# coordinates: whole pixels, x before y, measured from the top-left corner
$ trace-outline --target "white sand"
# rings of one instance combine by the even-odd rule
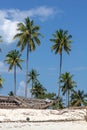
[[[15,129],[20,130],[87,130],[87,123],[84,119],[84,117],[86,114],[86,110],[84,109],[80,109],[76,110],[72,109],[66,109],[58,111],[56,110],[43,110],[27,109],[0,109],[0,130],[17,130]],[[30,121],[28,122],[26,122],[26,118],[29,117],[30,119]],[[67,123],[66,121],[67,119]],[[42,121],[44,122],[41,122]]]
[[[50,122],[40,123],[1,123],[0,126],[0,130],[87,130],[87,122],[83,121],[75,122],[77,121],[73,122],[60,122],[56,123],[58,122],[54,123]]]

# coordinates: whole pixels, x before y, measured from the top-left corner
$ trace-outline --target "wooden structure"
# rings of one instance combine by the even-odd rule
[[[48,102],[46,100],[42,99],[38,99],[26,98],[14,96],[0,96],[0,108],[7,108],[5,109],[10,108],[25,108],[40,109],[45,109],[51,106],[54,102],[55,101],[51,100]]]

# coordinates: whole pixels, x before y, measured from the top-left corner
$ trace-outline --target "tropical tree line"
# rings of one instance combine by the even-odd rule
[[[73,76],[75,75],[71,75],[70,72],[66,72],[63,74],[61,74],[60,81],[61,85],[60,87],[61,93],[60,93],[61,95],[58,100],[58,95],[55,93],[53,93],[47,92],[46,88],[43,87],[43,86],[38,79],[39,74],[38,74],[36,70],[32,69],[30,72],[29,76],[28,74],[29,78],[29,84],[31,81],[32,86],[31,89],[31,93],[33,98],[48,99],[54,100],[55,101],[52,107],[52,108],[57,109],[58,107],[61,108],[76,106],[83,106],[87,105],[87,93],[86,95],[82,89],[82,91],[78,89],[77,90],[77,85],[75,81],[73,80]]]
[[[34,21],[27,17],[23,23],[18,23],[17,28],[18,33],[12,38],[18,40],[17,45],[20,49],[21,50],[12,50],[7,53],[5,61],[8,65],[9,63],[9,71],[13,69],[14,67],[14,93],[12,94],[16,95],[16,69],[17,67],[21,69],[22,69],[21,63],[23,62],[23,59],[21,59],[21,54],[26,48],[26,82],[25,93],[25,97],[27,97],[27,89],[28,83],[32,82],[31,93],[32,93],[32,97],[39,98],[43,98],[50,97],[50,99],[55,97],[58,108],[62,107],[63,103],[62,105],[63,98],[62,100],[61,95],[65,96],[66,94],[66,106],[68,107],[74,104],[78,105],[82,105],[81,99],[77,102],[78,101],[74,100],[74,97],[86,97],[86,94],[84,94],[84,91],[79,91],[81,90],[75,91],[74,87],[76,87],[76,82],[72,80],[73,75],[70,75],[69,71],[64,74],[62,74],[62,66],[63,52],[65,52],[70,55],[72,39],[72,35],[69,35],[67,30],[60,29],[58,30],[53,34],[52,33],[52,37],[50,40],[53,44],[51,48],[51,50],[55,52],[55,54],[59,54],[60,58],[59,64],[60,64],[58,80],[58,92],[57,96],[53,93],[47,93],[47,90],[45,89],[37,78],[37,76],[39,76],[35,70],[33,70],[29,72],[29,54],[33,51],[35,51],[37,46],[41,44],[40,37],[40,36],[43,37],[41,33],[40,32],[40,28],[38,25],[34,25]],[[0,35],[0,42],[2,41],[2,37]],[[86,100],[85,103],[86,105]]]
[[[82,89],[82,91],[78,89],[77,90],[77,85],[75,81],[73,79],[74,75],[71,75],[70,72],[66,72],[63,74],[61,74],[60,81],[61,85],[60,87],[61,93],[61,95],[58,101],[58,95],[55,93],[51,93],[46,91],[48,90],[44,87],[43,86],[39,80],[38,77],[40,74],[39,75],[35,69],[33,69],[29,72],[28,77],[28,83],[31,83],[31,88],[30,92],[31,92],[33,98],[42,99],[46,99],[53,100],[55,101],[53,105],[52,106],[53,109],[57,109],[58,107],[58,105],[60,109],[62,108],[76,106],[80,106],[87,105],[87,93],[86,95]],[[59,102],[59,105],[58,104]]]

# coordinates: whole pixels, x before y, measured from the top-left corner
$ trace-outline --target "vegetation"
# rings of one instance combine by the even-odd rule
[[[70,92],[73,92],[74,91],[74,87],[76,87],[76,82],[72,80],[73,76],[72,74],[71,76],[69,72],[67,72],[61,75],[61,80],[60,81],[62,85],[61,88],[63,95],[67,94],[66,95],[66,100],[67,104],[66,102],[67,105],[65,105],[69,107],[69,105],[70,99],[69,101],[70,96]]]
[[[19,67],[21,70],[22,68],[20,63],[24,61],[21,59],[20,60],[21,54],[20,55],[19,51],[15,50],[11,50],[6,56],[6,58],[5,63],[6,61],[8,65],[9,63],[9,70],[8,68],[9,71],[12,70],[13,66],[14,68],[14,95],[16,95],[16,67]]]
[[[3,86],[4,80],[5,79],[1,77],[1,76],[0,74],[0,88],[4,87]]]
[[[59,77],[59,84],[58,97],[60,97],[60,85],[61,87],[60,82],[61,73],[62,65],[62,54],[64,50],[68,55],[71,50],[71,40],[72,36],[70,35],[68,35],[68,31],[65,30],[65,31],[61,29],[59,30],[57,30],[53,35],[53,39],[50,39],[51,42],[53,42],[53,44],[51,48],[54,52],[55,50],[55,54],[59,54],[60,56],[60,64]]]
[[[65,108],[65,105],[62,97],[59,97],[59,100],[58,97],[56,97],[55,100],[54,104],[52,106],[53,109],[61,109]]]
[[[0,42],[2,42],[2,36],[0,36]],[[0,50],[1,52],[1,47]]]
[[[25,97],[27,97],[27,88],[28,74],[28,65],[29,57],[29,53],[35,50],[36,48],[36,44],[39,45],[40,45],[40,41],[38,37],[41,35],[39,31],[40,29],[40,27],[39,26],[35,26],[34,23],[34,21],[29,19],[29,17],[25,18],[25,23],[18,23],[18,29],[16,29],[20,32],[18,33],[14,36],[14,39],[19,38],[19,40],[17,46],[18,47],[22,48],[21,49],[22,52],[25,48],[26,47],[27,47],[26,62],[26,82],[25,93]]]
[[[2,36],[0,36],[0,42],[2,42]]]
[[[73,79],[73,75],[66,71],[65,73],[62,73],[62,60],[63,52],[65,52],[68,54],[70,53],[71,49],[71,45],[72,41],[71,40],[72,36],[68,34],[68,31],[60,29],[61,30],[57,30],[53,35],[52,34],[53,38],[49,40],[54,43],[53,44],[51,48],[51,50],[55,52],[55,54],[59,54],[60,58],[59,64],[59,68],[58,85],[58,94],[57,94],[53,92],[47,92],[47,89],[43,87],[43,86],[38,79],[39,74],[37,72],[35,69],[30,70],[30,72],[28,71],[29,61],[29,54],[36,49],[36,45],[40,45],[41,41],[40,43],[39,35],[40,37],[41,35],[40,31],[39,33],[40,27],[36,25],[34,25],[34,21],[28,17],[26,17],[24,23],[18,23],[18,29],[17,27],[18,32],[14,37],[14,39],[18,39],[17,47],[20,47],[20,51],[16,50],[17,49],[9,51],[7,55],[6,56],[5,62],[9,65],[9,71],[13,69],[14,67],[14,92],[12,91],[10,91],[8,95],[11,96],[16,95],[16,69],[17,67],[21,69],[22,69],[21,63],[24,61],[21,58],[21,52],[25,50],[26,47],[26,82],[25,93],[25,97],[27,97],[27,86],[28,82],[30,84],[31,82],[31,91],[30,91],[33,97],[33,98],[42,99],[54,100],[55,101],[53,105],[51,106],[53,110],[54,109],[62,109],[66,107],[79,106],[83,106],[87,105],[87,94],[80,90],[75,91],[76,86],[76,82]],[[0,74],[0,88],[2,88],[4,80]],[[0,35],[0,42],[2,42],[2,38]],[[29,119],[27,116],[26,120],[29,121]],[[66,95],[66,99],[65,97]]]
[[[27,82],[29,83],[32,82],[32,88],[33,86],[35,83],[35,82],[39,82],[37,78],[38,75],[39,77],[39,75],[35,69],[32,69],[28,75],[29,78]]]
[[[14,95],[13,91],[11,91],[7,94],[10,96],[14,96]]]
[[[42,85],[40,82],[35,82],[34,86],[31,88],[31,92],[34,98],[39,98],[43,99],[45,95],[46,90]]]
[[[75,91],[72,93],[71,98],[71,106],[84,106],[82,105],[86,106],[87,104],[87,93],[86,95],[82,89],[82,91],[80,90],[76,91],[78,92]]]

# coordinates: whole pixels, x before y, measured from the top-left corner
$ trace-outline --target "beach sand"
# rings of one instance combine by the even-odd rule
[[[0,130],[87,130],[87,122],[83,121],[74,121],[76,122],[72,121],[74,122],[48,122],[38,123],[40,122],[36,123],[1,123],[0,126]]]
[[[64,109],[59,111],[55,110],[43,110],[27,109],[0,109],[0,130],[87,130],[87,122],[85,121],[86,109]],[[27,119],[28,118],[31,120],[27,121]]]

